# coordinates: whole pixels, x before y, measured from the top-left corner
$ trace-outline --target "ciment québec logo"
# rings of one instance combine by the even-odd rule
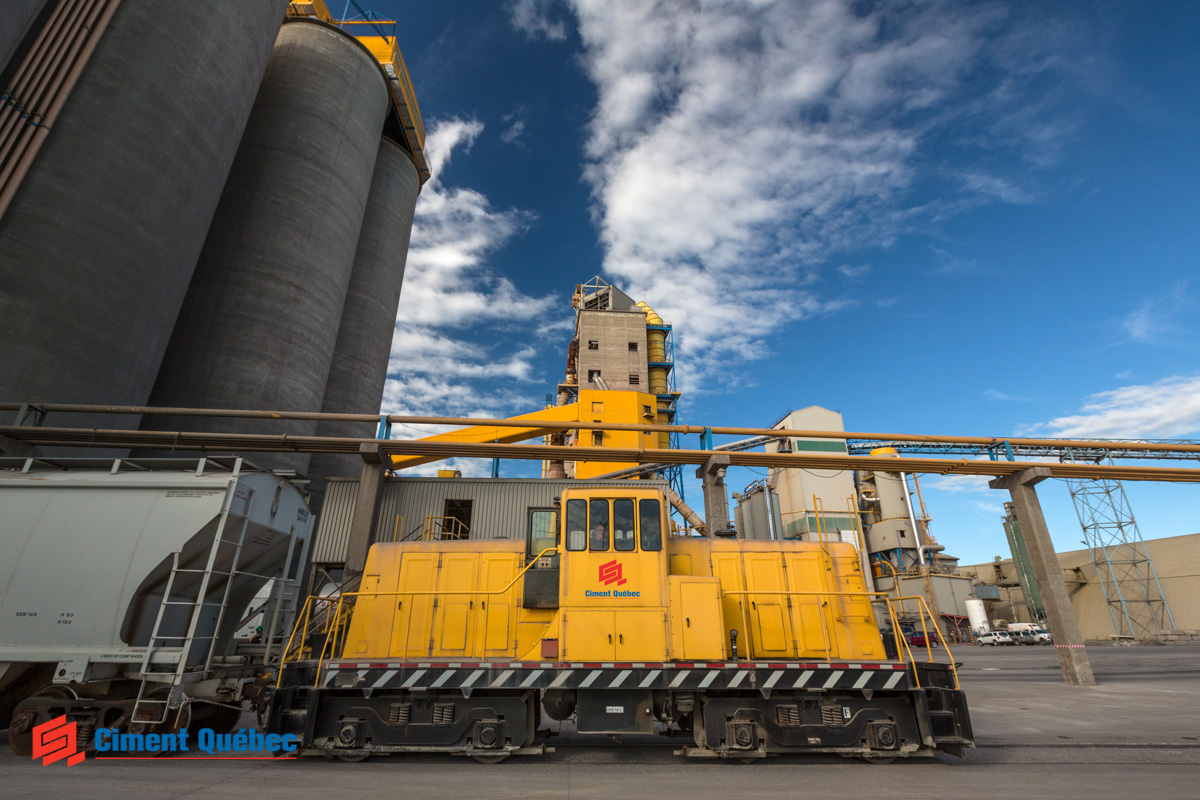
[[[615,560],[600,565],[598,571],[598,579],[603,586],[622,586],[628,581],[623,575],[623,566],[619,561]],[[598,590],[586,589],[584,595],[589,598],[635,598],[640,597],[640,590],[622,590],[613,588],[613,589]]]
[[[602,584],[607,585],[613,584],[622,585],[626,583],[626,579],[623,576],[623,569],[621,563],[616,560],[599,565],[599,579]]]
[[[77,750],[77,722],[67,722],[67,716],[63,715],[36,726],[33,729],[32,756],[34,760],[41,758],[44,766],[66,759],[67,766],[73,766],[85,760],[85,754]]]
[[[173,733],[123,733],[117,728],[100,728],[95,731],[91,744],[97,753],[97,761],[109,758],[156,758],[168,753],[188,753],[196,751],[212,756],[240,758],[273,758],[284,753],[293,754],[299,749],[295,734],[264,734],[254,729],[243,729],[233,733],[219,734],[209,727],[193,731],[183,729]],[[41,759],[44,766],[64,760],[69,767],[85,760],[85,753],[79,752],[77,724],[63,715],[33,727],[32,756],[34,760]],[[263,756],[240,755],[265,752],[270,754]]]

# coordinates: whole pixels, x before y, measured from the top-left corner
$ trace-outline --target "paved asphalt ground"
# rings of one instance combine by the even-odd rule
[[[60,763],[47,767],[13,755],[5,746],[0,753],[0,797],[4,800],[91,800],[95,798],[377,798],[600,798],[614,800],[697,798],[967,798],[1200,798],[1200,647],[1089,647],[1099,686],[1084,689],[1063,684],[1052,648],[1014,647],[1002,649],[959,647],[955,651],[979,746],[961,760],[946,756],[881,766],[833,757],[786,757],[753,764],[687,762],[672,754],[673,742],[642,737],[624,745],[565,736],[554,742],[556,753],[489,766],[454,757],[394,757],[349,764],[332,761],[216,761],[200,758],[122,762],[88,760],[72,769]]]

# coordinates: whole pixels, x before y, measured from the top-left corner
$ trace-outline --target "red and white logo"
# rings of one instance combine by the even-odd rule
[[[599,580],[604,585],[608,585],[614,583],[621,586],[627,582],[623,577],[623,569],[621,563],[616,560],[599,565]]]
[[[77,749],[77,722],[67,722],[67,717],[63,715],[34,727],[33,732],[32,755],[33,759],[42,758],[44,766],[66,759],[67,766],[73,766],[83,761],[86,755]]]

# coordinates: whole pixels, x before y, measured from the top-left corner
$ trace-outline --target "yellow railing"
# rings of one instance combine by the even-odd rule
[[[327,617],[324,642],[317,657],[318,667],[313,685],[318,685],[327,650],[331,655],[338,650],[338,643],[344,644],[343,636],[348,629],[353,603],[346,603],[347,598],[356,599],[361,596],[368,596],[372,598],[426,596],[490,596],[506,594],[542,556],[559,552],[556,546],[542,550],[502,588],[487,591],[475,590],[453,590],[393,591],[389,592],[369,591],[346,592],[335,598],[309,598],[285,649],[281,665],[287,661],[298,630],[306,630],[300,645],[299,652],[304,653],[303,639],[308,637],[307,628],[312,601],[331,602],[336,599],[337,604],[331,620]],[[409,613],[403,641],[407,650],[413,614]],[[277,688],[283,678],[281,668]]]
[[[430,515],[425,518],[422,535],[422,541],[433,541],[447,538],[460,539],[469,539],[469,527],[458,518],[449,516],[436,516]]]

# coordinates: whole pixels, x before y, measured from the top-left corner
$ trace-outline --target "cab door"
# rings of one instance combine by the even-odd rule
[[[561,638],[565,657],[574,660],[605,657],[621,660],[662,660],[666,654],[666,611],[663,599],[665,570],[662,501],[642,494],[630,496],[601,496],[567,497],[563,530],[564,562],[560,603],[563,609]]]

